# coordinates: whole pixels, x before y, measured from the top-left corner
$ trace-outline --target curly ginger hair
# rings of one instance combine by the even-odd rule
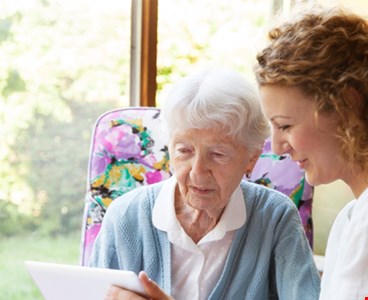
[[[333,113],[337,115],[338,123],[336,135],[340,142],[342,157],[352,164],[360,165],[363,169],[368,170],[368,21],[361,16],[340,8],[328,8],[314,7],[295,14],[292,18],[271,30],[269,34],[269,45],[256,55],[258,63],[255,67],[255,75],[259,86],[274,85],[299,88],[303,93],[313,98],[316,106],[316,115]],[[352,89],[357,97],[351,97]]]

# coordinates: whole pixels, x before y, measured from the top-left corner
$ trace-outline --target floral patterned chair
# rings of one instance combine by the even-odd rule
[[[312,204],[314,188],[308,184],[305,178],[305,174],[303,169],[301,169],[297,163],[291,160],[289,156],[278,156],[271,151],[271,143],[270,139],[267,139],[263,148],[263,152],[257,162],[249,179],[248,180],[258,183],[277,190],[289,196],[297,207],[308,239],[311,247],[313,250],[313,233],[312,210]]]
[[[137,187],[154,183],[170,177],[172,174],[170,170],[168,150],[161,137],[160,130],[159,108],[136,107],[112,110],[100,116],[96,123],[92,136],[87,181],[87,189],[82,233],[81,250],[81,265],[88,265],[89,259],[95,238],[99,231],[106,209],[115,198]],[[311,212],[313,193],[313,188],[306,183],[304,173],[295,162],[291,161],[289,157],[274,155],[270,149],[270,141],[267,141],[262,154],[255,167],[249,180],[278,190],[288,195],[299,209],[300,215],[311,246],[313,241],[313,232]]]

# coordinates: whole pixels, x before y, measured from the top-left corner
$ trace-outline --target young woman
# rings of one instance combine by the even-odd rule
[[[272,127],[272,147],[276,154],[288,154],[305,169],[308,182],[313,185],[325,184],[340,179],[348,184],[356,197],[339,214],[331,230],[326,251],[325,266],[322,280],[320,300],[361,300],[368,296],[368,64],[368,23],[364,18],[339,8],[315,8],[305,10],[275,28],[269,32],[270,44],[257,55],[258,63],[255,68],[256,76],[259,85],[262,107]]]

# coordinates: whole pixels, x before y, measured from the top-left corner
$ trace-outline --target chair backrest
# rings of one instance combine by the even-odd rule
[[[106,209],[115,198],[137,187],[154,183],[170,177],[169,159],[167,146],[161,141],[160,128],[159,109],[138,107],[136,108],[117,109],[108,112],[99,117],[93,130],[88,167],[86,200],[82,228],[81,255],[81,265],[88,265],[89,259],[95,239],[99,231]]]
[[[263,148],[263,151],[255,166],[249,179],[248,180],[256,183],[261,184],[279,191],[290,197],[298,209],[305,232],[312,250],[313,248],[313,232],[312,209],[314,190],[313,186],[309,185],[305,178],[305,173],[296,162],[292,161],[289,156],[281,156],[274,154],[271,150],[271,143],[270,139],[267,139]]]
[[[147,107],[135,107],[118,109],[107,112],[98,118],[93,130],[88,167],[86,200],[82,228],[81,255],[81,265],[88,265],[89,259],[95,239],[99,231],[106,209],[115,198],[127,192],[140,186],[152,184],[168,178],[172,175],[169,165],[169,158],[167,146],[163,142],[160,128],[159,109]],[[294,162],[287,157],[275,156],[270,150],[270,142],[267,141],[263,152],[255,167],[249,180],[278,190],[289,196],[298,207],[307,235],[312,246],[313,236],[311,210],[313,193],[313,188],[306,183],[303,170]]]

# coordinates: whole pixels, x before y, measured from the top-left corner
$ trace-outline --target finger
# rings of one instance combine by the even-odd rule
[[[123,289],[123,288],[115,286],[110,286],[104,300],[144,300],[147,298],[142,297],[139,295],[131,291]]]
[[[141,271],[138,276],[145,290],[148,297],[153,300],[174,300],[174,299],[166,294],[155,282],[150,279],[144,271]]]

